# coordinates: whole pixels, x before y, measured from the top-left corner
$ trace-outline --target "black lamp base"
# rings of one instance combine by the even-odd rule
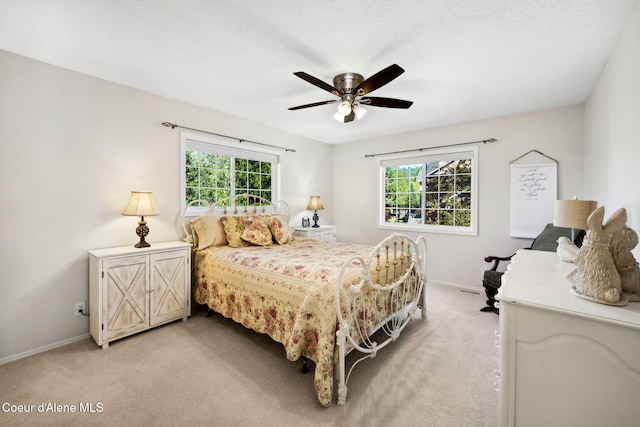
[[[136,244],[135,243],[134,247],[139,248],[150,247],[150,243],[146,242],[145,238],[149,233],[149,228],[144,220],[144,217],[141,217],[141,221],[139,221],[138,226],[136,229],[136,234],[140,237],[140,241]]]
[[[142,239],[133,247],[140,248],[150,247],[151,245],[149,243],[144,240],[144,238],[140,238]]]
[[[315,212],[314,210],[314,214],[312,218],[314,222],[314,225],[313,223],[312,228],[319,228],[320,226],[318,224],[319,217],[316,210]]]

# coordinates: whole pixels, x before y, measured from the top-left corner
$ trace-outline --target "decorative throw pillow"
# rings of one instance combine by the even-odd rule
[[[206,216],[198,217],[190,221],[192,231],[194,248],[197,250],[204,249],[210,246],[222,246],[228,244],[224,227],[221,221],[221,216],[218,215],[214,216]]]
[[[274,215],[265,217],[265,219],[267,222],[274,239],[278,244],[284,244],[289,242],[293,240],[293,228],[287,225],[286,218],[282,215]]]
[[[273,237],[268,224],[265,221],[265,217],[253,214],[249,214],[246,220],[245,227],[241,236],[243,240],[256,245],[265,246],[271,245],[273,242]]]
[[[248,242],[242,239],[242,235],[245,228],[246,220],[246,216],[224,216],[221,220],[224,225],[224,228],[229,246],[238,248],[239,247],[249,246]]]

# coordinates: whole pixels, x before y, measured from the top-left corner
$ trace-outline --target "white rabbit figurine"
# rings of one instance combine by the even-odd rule
[[[634,256],[631,251],[638,243],[638,236],[636,232],[625,225],[625,226],[613,235],[610,248],[615,265],[621,280],[621,288],[623,293],[629,301],[640,301],[640,268]]]
[[[576,268],[567,277],[573,283],[572,293],[581,298],[604,304],[620,306],[628,304],[627,298],[622,294],[620,277],[610,251],[610,243],[614,234],[623,228],[626,222],[626,211],[622,209],[616,210],[603,227],[604,207],[601,206],[589,215],[587,222],[587,232],[582,245],[574,261]]]

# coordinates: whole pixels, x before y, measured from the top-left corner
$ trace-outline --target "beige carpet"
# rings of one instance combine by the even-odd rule
[[[427,287],[428,319],[413,321],[399,340],[379,353],[377,357],[360,363],[350,379],[347,405],[324,408],[316,400],[312,374],[300,374],[301,363],[286,360],[283,347],[266,336],[254,333],[218,315],[208,318],[202,309],[195,307],[193,315],[187,322],[178,321],[113,343],[104,351],[89,339],[0,366],[0,426],[70,425],[171,426],[194,425],[245,426],[345,426],[350,425],[385,426],[497,426],[497,396],[494,372],[498,367],[498,350],[495,344],[498,315],[480,312],[484,297],[437,284]],[[51,410],[53,405],[83,405],[84,412],[36,412],[42,402]],[[6,404],[33,406],[35,413],[5,412]],[[89,403],[95,412],[86,412]]]

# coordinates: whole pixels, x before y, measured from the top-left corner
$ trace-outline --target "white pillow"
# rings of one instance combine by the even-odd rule
[[[195,249],[197,250],[206,248],[210,246],[222,246],[228,244],[224,227],[221,220],[222,216],[218,215],[214,215],[212,216],[206,216],[198,217],[190,221],[190,223],[193,235],[193,244]]]

